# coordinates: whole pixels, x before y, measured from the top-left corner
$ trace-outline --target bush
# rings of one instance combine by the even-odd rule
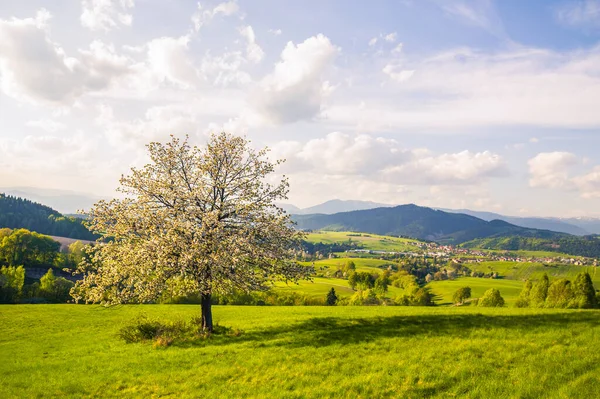
[[[39,287],[39,296],[46,299],[51,302],[66,302],[71,298],[70,291],[74,286],[74,283],[62,277],[55,277],[52,269],[49,269],[45,275],[41,277]]]
[[[411,293],[407,295],[406,294],[396,299],[395,302],[397,305],[404,306],[434,306],[435,304],[433,296],[428,288],[422,287],[418,287],[413,289]]]
[[[498,289],[492,288],[485,292],[483,296],[478,300],[478,306],[483,307],[504,307],[505,302]]]
[[[524,287],[519,296],[515,304],[515,307],[520,308],[525,308],[530,306],[530,301],[531,291],[533,286],[532,282],[528,279],[525,283]]]
[[[453,298],[452,299],[455,304],[462,304],[466,301],[464,300],[471,298],[471,288],[469,287],[461,287],[453,294]]]
[[[22,296],[25,276],[25,270],[22,265],[17,267],[11,266],[9,267],[4,267],[0,268],[0,303],[17,303]]]
[[[333,286],[327,295],[326,300],[326,305],[331,306],[333,306],[337,304],[338,298],[336,294],[335,289],[334,290]]]
[[[241,330],[231,328],[215,324],[212,334],[207,334],[201,330],[202,323],[200,318],[195,318],[188,322],[181,321],[165,322],[141,316],[131,325],[123,327],[118,333],[119,337],[127,343],[146,342],[152,342],[155,348],[169,346],[175,342],[187,342],[199,339],[205,339],[210,337],[210,335],[224,335],[237,337],[242,334]]]
[[[574,298],[571,282],[564,278],[556,280],[551,284],[549,288],[545,306],[549,308],[563,308],[572,307],[572,302]]]

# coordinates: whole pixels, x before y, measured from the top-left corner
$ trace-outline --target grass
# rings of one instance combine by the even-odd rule
[[[478,249],[480,251],[492,254],[501,255],[507,253],[514,254],[521,257],[528,258],[554,258],[579,259],[583,257],[581,257],[558,252],[546,251],[517,250],[510,250],[512,251],[502,250]]]
[[[324,259],[311,262],[299,262],[306,266],[314,266],[316,273],[330,272],[333,273],[339,268],[344,266],[347,261],[353,261],[356,267],[356,271],[361,271],[381,273],[389,265],[395,264],[395,262],[385,260],[370,258],[346,257],[348,258],[340,258]]]
[[[299,281],[298,284],[291,283],[287,284],[283,282],[276,282],[273,289],[280,292],[293,292],[314,297],[325,298],[330,289],[334,288],[338,297],[341,298],[351,296],[356,292],[349,287],[347,279],[329,278],[322,278],[316,277],[311,281]],[[403,294],[404,294],[404,290],[390,285],[388,289],[387,297],[394,298]]]
[[[188,320],[198,314],[197,306],[175,305],[145,305],[110,308],[78,305],[18,305],[0,307],[0,398],[38,397],[170,398],[216,397],[263,398],[353,398],[395,397],[536,398],[593,398],[600,392],[600,353],[596,347],[600,334],[600,313],[596,311],[513,309],[365,307],[215,307],[214,314],[220,324],[244,330],[240,336],[222,336],[156,349],[145,343],[127,344],[117,337],[119,329],[141,314],[168,320]]]
[[[485,291],[491,288],[497,288],[505,300],[507,305],[510,306],[516,301],[522,289],[524,283],[520,281],[501,279],[462,277],[455,280],[432,281],[426,285],[428,286],[436,296],[436,303],[441,305],[452,303],[452,296],[459,288],[467,286],[471,288],[472,298],[478,298],[482,296]]]
[[[507,279],[520,280],[524,280],[528,279],[535,280],[540,279],[545,272],[551,279],[560,278],[567,278],[573,280],[577,274],[583,271],[587,271],[590,275],[595,285],[600,287],[600,273],[596,273],[596,268],[592,266],[558,265],[551,265],[539,263],[500,261],[488,261],[486,262],[465,264],[473,271],[479,271],[487,273],[492,272],[498,272],[499,276]]]
[[[402,252],[410,251],[413,252],[419,252],[422,250],[416,245],[419,241],[414,239],[400,238],[366,233],[344,232],[320,231],[307,234],[306,240],[310,242],[316,243],[320,242],[326,244],[339,243],[351,241],[359,243],[362,249],[367,249],[377,251]]]

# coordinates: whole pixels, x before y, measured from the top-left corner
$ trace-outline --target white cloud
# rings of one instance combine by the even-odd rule
[[[256,42],[255,34],[253,28],[250,26],[246,26],[239,29],[240,35],[246,39],[246,56],[248,60],[254,63],[258,63],[262,60],[264,56],[264,52],[260,46]]]
[[[44,119],[40,120],[34,120],[26,122],[26,126],[31,127],[38,128],[46,131],[52,133],[56,132],[60,130],[64,130],[66,127],[66,125],[51,119]]]
[[[239,70],[246,60],[240,51],[233,51],[217,56],[212,56],[209,52],[202,60],[201,68],[202,73],[216,86],[223,86],[238,85],[242,86],[252,82],[251,76],[246,72]]]
[[[600,116],[595,105],[600,95],[600,47],[563,53],[539,49],[525,48],[499,53],[488,53],[465,48],[444,52],[419,60],[404,56],[401,63],[389,61],[383,70],[391,79],[402,82],[402,86],[392,85],[372,86],[373,75],[367,75],[362,79],[355,76],[352,89],[355,96],[371,105],[368,109],[359,110],[356,101],[342,99],[332,103],[327,111],[328,119],[344,126],[366,126],[374,130],[385,130],[411,128],[439,128],[446,129],[518,125],[523,126],[581,128],[600,127]]]
[[[377,44],[378,39],[377,37],[373,37],[373,38],[369,40],[368,44],[369,46],[373,46]]]
[[[572,179],[574,184],[580,191],[582,197],[588,199],[596,198],[600,198],[600,166],[596,166],[589,173],[579,176],[577,176]]]
[[[395,49],[392,49],[392,54],[400,54],[402,52],[403,48],[403,43],[400,43],[393,48]]]
[[[199,74],[188,54],[188,45],[190,40],[189,36],[182,36],[178,38],[168,37],[163,37],[150,41],[147,45],[147,54],[149,64],[152,70],[161,81],[168,81],[177,85],[183,88],[191,88],[196,86],[199,81]]]
[[[51,16],[46,10],[42,9],[37,13],[35,18],[0,20],[0,85],[4,93],[15,98],[36,103],[48,103],[56,105],[68,105],[73,103],[76,98],[87,92],[101,91],[107,89],[119,78],[129,73],[129,60],[125,57],[117,55],[113,46],[96,41],[91,44],[89,49],[79,51],[78,57],[67,56],[64,49],[50,39],[47,23]]]
[[[274,34],[272,35],[278,36],[282,34],[282,30],[280,29],[270,29],[269,28],[268,33]]]
[[[369,179],[390,184],[413,186],[436,184],[441,185],[463,184],[476,185],[488,178],[505,176],[507,172],[504,160],[498,155],[487,151],[476,153],[466,151],[436,155],[425,149],[405,149],[397,141],[368,135],[351,136],[340,132],[333,132],[321,139],[314,139],[304,143],[293,141],[282,141],[273,146],[275,156],[288,159],[284,172],[291,174],[304,173],[318,173],[322,175],[346,175],[353,176],[358,180]]]
[[[200,3],[198,3],[197,10],[192,16],[192,22],[194,25],[194,29],[197,33],[202,27],[202,26],[214,18],[219,15],[227,16],[231,16],[239,12],[239,7],[236,1],[229,1],[227,2],[221,3],[211,9],[203,9]]]
[[[384,36],[384,40],[390,43],[392,43],[396,41],[397,39],[397,34],[395,31]]]
[[[528,161],[529,171],[530,176],[529,183],[530,187],[547,188],[567,188],[571,187],[571,182],[569,178],[569,168],[577,164],[577,158],[574,154],[567,152],[550,152],[546,153],[540,153],[536,156]]]
[[[327,70],[331,65],[335,56],[338,52],[338,48],[333,45],[327,37],[320,34],[305,40],[306,41],[297,45],[289,41],[281,54],[281,61],[276,64],[273,72],[264,78],[261,84],[261,90],[257,97],[257,111],[270,121],[274,123],[287,123],[305,119],[311,119],[320,113],[323,100],[328,91],[328,86],[324,86],[324,76]]]
[[[81,24],[85,27],[95,31],[98,30],[108,31],[121,25],[130,26],[134,17],[129,12],[134,6],[134,0],[82,0],[82,13],[80,18]]]
[[[413,75],[415,71],[411,70],[402,69],[401,67],[396,65],[389,64],[384,67],[382,71],[386,74],[393,80],[400,83],[404,82],[410,79]]]
[[[564,4],[556,9],[556,16],[559,22],[565,25],[583,28],[600,28],[600,0],[582,0],[578,1],[572,1]]]

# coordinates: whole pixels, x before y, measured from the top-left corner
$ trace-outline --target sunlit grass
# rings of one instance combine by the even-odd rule
[[[324,231],[320,231],[307,234],[307,241],[316,243],[321,242],[327,244],[347,242],[350,240],[353,242],[358,242],[363,249],[396,252],[414,251],[416,252],[421,251],[419,247],[415,245],[418,241],[413,239],[400,238],[366,233],[342,232]]]
[[[377,307],[215,307],[214,314],[219,324],[244,330],[241,336],[215,336],[210,339],[155,349],[149,344],[126,344],[117,337],[118,330],[141,314],[165,320],[189,320],[198,313],[198,306],[155,305],[125,306],[108,309],[95,306],[58,305],[0,306],[0,398],[42,397],[164,397],[181,398],[204,397],[302,398],[447,397],[488,398],[528,397],[594,398],[600,391],[600,353],[596,348],[600,333],[600,313],[596,311],[513,309]]]

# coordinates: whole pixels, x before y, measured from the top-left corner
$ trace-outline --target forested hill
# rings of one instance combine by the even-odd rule
[[[488,222],[475,217],[463,214],[450,213],[410,204],[399,206],[339,213],[331,215],[316,214],[310,215],[294,215],[293,219],[297,222],[299,228],[312,230],[321,229],[344,231],[355,231],[386,235],[399,235],[436,241],[441,243],[458,244],[479,238],[517,236],[545,239],[554,239],[571,236],[567,234],[549,231],[519,227],[499,220],[495,220]]]
[[[0,228],[23,228],[43,234],[85,240],[95,240],[96,237],[83,225],[82,220],[71,217],[66,217],[51,208],[28,200],[7,195],[0,193]]]

